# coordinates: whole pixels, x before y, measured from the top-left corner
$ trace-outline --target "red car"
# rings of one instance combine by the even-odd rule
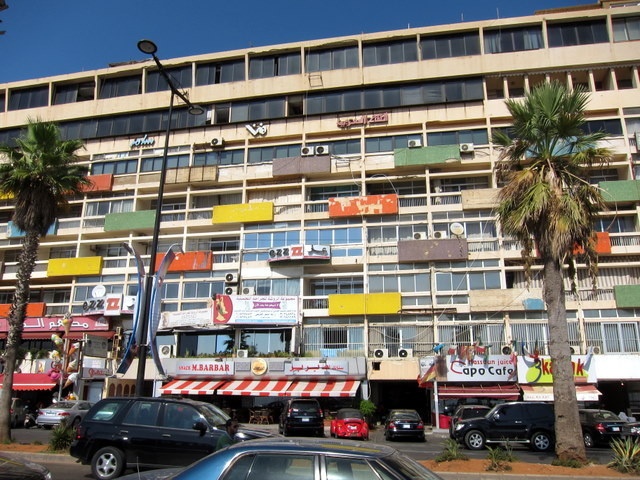
[[[360,438],[367,441],[369,437],[369,427],[363,416],[359,410],[351,408],[339,409],[335,418],[331,421],[330,430],[330,434],[332,437],[343,438]]]

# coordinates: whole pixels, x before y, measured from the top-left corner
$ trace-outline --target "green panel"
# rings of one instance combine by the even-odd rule
[[[149,210],[147,211],[129,212],[121,213],[107,214],[105,217],[104,231],[117,231],[138,230],[147,228],[152,229],[154,225],[155,215],[155,210]]]
[[[608,181],[599,183],[599,185],[603,190],[603,196],[606,202],[629,202],[640,201],[640,180],[626,180],[622,181]]]
[[[640,308],[640,285],[619,285],[614,287],[614,293],[616,304],[618,308]]]
[[[420,148],[412,148],[398,149],[394,151],[394,160],[395,166],[422,165],[434,165],[454,162],[460,162],[460,156],[459,145],[444,145],[442,146],[432,146]]]

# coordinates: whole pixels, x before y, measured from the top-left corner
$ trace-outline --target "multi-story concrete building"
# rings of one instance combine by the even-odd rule
[[[157,338],[168,378],[159,378],[151,362],[146,370],[158,393],[202,394],[231,408],[246,407],[283,395],[371,398],[385,407],[413,407],[430,415],[466,398],[551,398],[539,380],[526,377],[527,359],[534,351],[547,354],[548,335],[538,265],[529,286],[522,270],[519,245],[502,235],[494,210],[498,185],[493,169],[499,153],[490,141],[492,131],[510,125],[504,99],[520,97],[534,85],[554,80],[590,91],[587,130],[605,130],[614,156],[610,164],[592,175],[607,194],[609,208],[596,225],[601,256],[597,290],[593,292],[586,270],[579,270],[577,295],[567,294],[571,343],[578,366],[587,363],[583,401],[598,400],[614,410],[640,409],[640,266],[638,133],[640,129],[640,6],[605,1],[590,6],[538,12],[530,16],[366,34],[165,60],[163,64],[192,101],[206,108],[206,114],[192,118],[180,105],[174,111],[161,221],[160,251],[176,243],[185,251],[172,266],[163,286],[162,320]],[[83,138],[95,186],[83,196],[71,199],[71,208],[44,239],[32,284],[32,302],[25,330],[25,346],[31,350],[50,348],[49,337],[64,312],[74,312],[73,338],[87,333],[111,338],[109,358],[122,354],[138,284],[134,257],[121,245],[129,242],[148,263],[170,93],[152,60],[98,70],[0,85],[0,141],[7,142],[34,116],[57,122],[66,138]],[[111,379],[116,361],[86,356],[82,374],[85,396],[131,392],[135,369]],[[21,235],[10,227],[11,200],[4,200],[0,209],[1,303],[10,305]],[[445,358],[445,369],[432,377],[428,369]],[[522,363],[515,378],[514,352]]]

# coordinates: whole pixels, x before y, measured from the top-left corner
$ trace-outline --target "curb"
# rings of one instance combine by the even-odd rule
[[[0,453],[5,453],[14,457],[27,461],[38,463],[46,462],[53,463],[73,464],[76,463],[76,459],[67,454],[51,453],[38,453],[14,451],[9,451],[11,450],[4,451],[0,449]]]
[[[580,476],[572,476],[564,475],[560,476],[554,475],[523,475],[504,473],[491,473],[487,472],[467,473],[445,472],[434,472],[446,480],[516,480],[521,478],[525,478],[533,480],[604,480],[635,480],[640,479],[640,476],[608,477]]]

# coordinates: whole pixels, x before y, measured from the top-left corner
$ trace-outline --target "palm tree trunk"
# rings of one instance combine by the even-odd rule
[[[32,232],[26,234],[18,260],[17,278],[13,300],[8,319],[9,329],[4,357],[5,361],[4,376],[0,397],[0,422],[0,444],[11,442],[10,428],[11,424],[9,411],[11,406],[13,379],[13,374],[15,370],[18,350],[22,342],[22,335],[26,309],[30,294],[30,279],[35,266],[40,240],[39,233]]]
[[[553,372],[553,386],[555,419],[556,454],[559,460],[576,460],[585,464],[587,460],[579,419],[577,399],[569,344],[562,270],[560,263],[552,258],[544,258],[544,279],[543,294],[547,309],[550,342],[549,347]]]

